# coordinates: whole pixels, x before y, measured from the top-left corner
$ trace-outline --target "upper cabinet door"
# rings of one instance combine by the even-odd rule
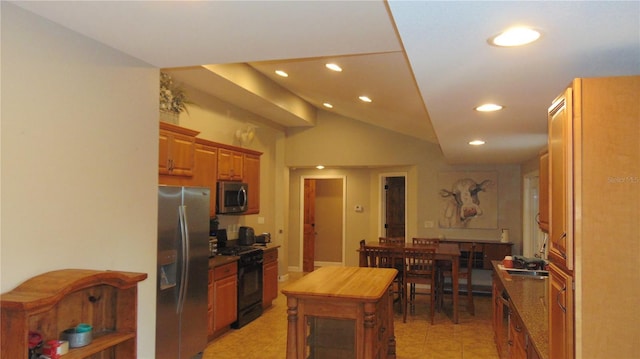
[[[219,148],[218,155],[218,180],[235,181],[241,181],[243,178],[243,154],[240,152],[224,148]]]
[[[193,178],[193,185],[210,188],[210,218],[216,217],[216,206],[217,194],[216,189],[217,167],[217,148],[208,144],[206,140],[197,139],[195,146],[195,166]]]
[[[159,174],[163,175],[184,176],[192,176],[195,160],[194,156],[195,150],[195,137],[199,132],[160,122],[159,145]]]
[[[572,256],[573,244],[573,211],[572,204],[573,193],[572,162],[573,148],[572,125],[573,121],[572,110],[572,88],[567,88],[563,94],[556,99],[550,108],[548,116],[549,124],[549,172],[551,200],[550,208],[549,259],[558,266],[569,270],[573,270],[573,260]]]
[[[246,214],[257,214],[260,210],[260,155],[248,154],[244,154],[244,159],[243,173],[244,171],[243,181],[248,184],[248,206]]]

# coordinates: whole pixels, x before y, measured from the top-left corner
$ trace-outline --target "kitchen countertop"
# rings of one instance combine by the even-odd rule
[[[280,247],[280,245],[277,245],[273,243],[268,243],[265,245],[260,245],[254,244],[254,247],[265,250],[265,251],[273,249],[276,249]]]
[[[549,334],[548,319],[549,314],[548,309],[548,296],[549,278],[543,279],[530,278],[523,276],[513,276],[498,267],[501,261],[492,261],[494,270],[509,296],[514,309],[520,317],[536,350],[540,355],[541,359],[548,359],[549,355],[548,338]]]
[[[229,256],[215,255],[217,256],[210,257],[209,260],[209,269],[213,269],[213,268],[233,262],[238,261],[240,257],[238,256]]]

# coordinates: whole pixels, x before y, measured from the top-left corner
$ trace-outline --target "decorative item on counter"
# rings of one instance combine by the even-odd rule
[[[506,268],[512,268],[514,267],[513,258],[512,256],[505,256],[503,260],[503,266]]]
[[[503,228],[501,232],[501,240],[499,240],[503,243],[505,243],[509,242],[509,230],[505,228]]]
[[[64,330],[62,334],[62,339],[69,341],[69,347],[72,348],[82,347],[87,345],[91,343],[92,339],[92,326],[88,324],[82,323],[75,327]]]

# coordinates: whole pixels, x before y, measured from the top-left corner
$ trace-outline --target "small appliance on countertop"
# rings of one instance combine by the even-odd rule
[[[252,227],[240,226],[238,232],[238,245],[243,246],[250,246],[254,244],[256,240],[255,239],[255,235],[254,230]]]
[[[263,232],[262,234],[258,235],[255,236],[255,243],[256,245],[265,246],[269,243],[271,242],[271,234],[267,232]]]

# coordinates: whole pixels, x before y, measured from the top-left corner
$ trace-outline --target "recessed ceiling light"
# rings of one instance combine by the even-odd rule
[[[486,144],[485,143],[485,141],[481,140],[472,140],[474,141],[470,141],[469,144],[474,146],[478,146]]]
[[[342,68],[338,65],[334,63],[327,63],[325,66],[329,69],[333,71],[340,72],[342,71]]]
[[[284,72],[286,71],[280,70],[276,70],[275,73],[280,76],[283,77],[288,77],[288,73]]]
[[[331,103],[325,102],[323,104],[324,107],[329,108],[333,108],[333,105]]]
[[[359,98],[361,101],[369,103],[373,101],[367,96],[362,95],[364,96],[359,96]]]
[[[316,168],[320,170],[326,168],[322,165],[317,165]]]
[[[503,106],[497,104],[493,104],[489,103],[488,104],[484,104],[479,106],[475,108],[476,111],[483,112],[488,112],[497,111],[503,109]]]
[[[509,47],[520,46],[528,44],[537,40],[541,35],[539,31],[530,28],[524,27],[514,27],[507,30],[503,32],[488,39],[488,42],[493,45],[503,47]]]

